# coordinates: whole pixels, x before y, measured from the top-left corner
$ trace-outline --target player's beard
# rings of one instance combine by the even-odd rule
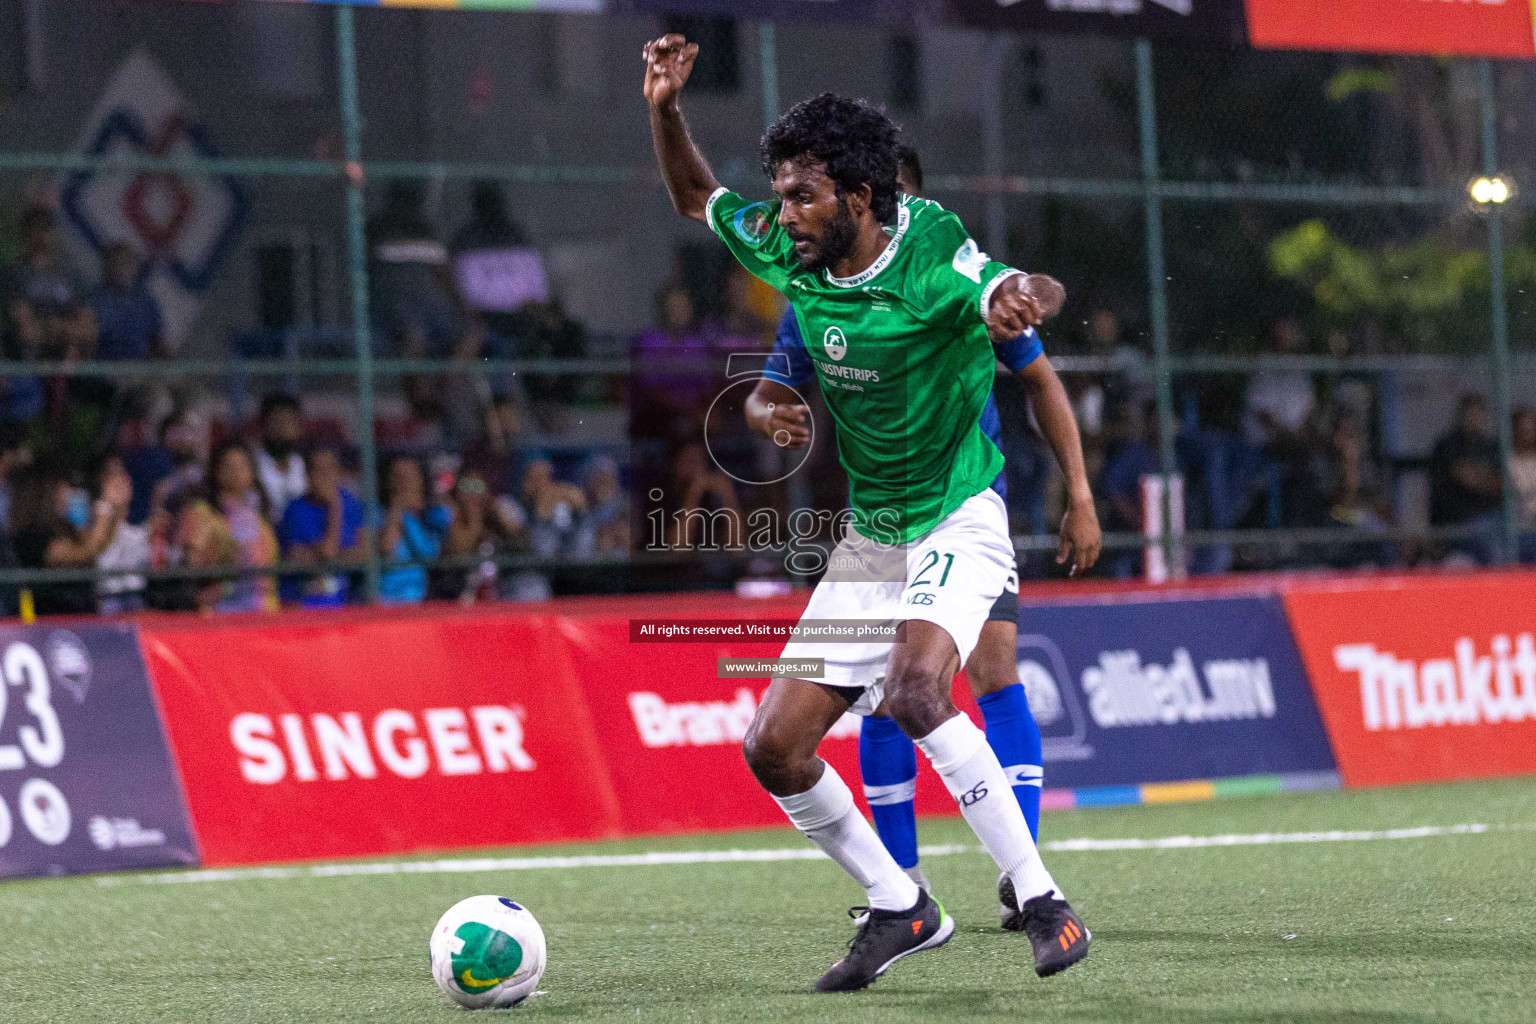
[[[837,213],[825,226],[820,238],[814,240],[814,250],[807,256],[801,256],[796,249],[796,258],[803,269],[815,273],[831,268],[851,253],[857,238],[857,225],[844,196],[838,195],[837,200]]]

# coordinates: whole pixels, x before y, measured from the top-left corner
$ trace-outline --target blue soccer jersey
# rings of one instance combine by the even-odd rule
[[[764,378],[798,389],[809,387],[816,379],[812,358],[805,346],[794,310],[787,308],[780,322],[773,347],[763,374]],[[1010,341],[992,345],[998,362],[1015,372],[1023,370],[1043,354],[1043,347],[1037,332],[1032,328]],[[979,421],[980,428],[996,447],[1001,447],[1001,422],[994,395],[989,394]],[[1006,499],[1005,473],[1000,473],[990,486],[1000,497]]]

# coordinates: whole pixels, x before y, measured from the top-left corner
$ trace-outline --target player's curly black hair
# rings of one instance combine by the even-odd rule
[[[841,194],[867,184],[871,190],[871,210],[877,221],[886,222],[896,215],[897,203],[898,143],[899,129],[886,114],[865,101],[824,92],[796,104],[770,127],[761,140],[762,167],[770,181],[783,161],[808,158],[821,163]]]

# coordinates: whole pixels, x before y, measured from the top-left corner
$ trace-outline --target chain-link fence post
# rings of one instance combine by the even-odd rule
[[[1160,173],[1153,73],[1153,49],[1149,40],[1141,37],[1135,41],[1136,81],[1149,293],[1149,314],[1154,360],[1161,478],[1161,543],[1165,565],[1172,572],[1176,558],[1172,502],[1172,477],[1177,473],[1172,392]]]
[[[780,98],[776,33],[775,22],[764,20],[758,23],[759,64],[760,68],[760,92],[764,129],[771,127],[780,115]]]
[[[374,433],[374,380],[372,359],[365,226],[365,187],[361,159],[361,118],[359,110],[354,21],[351,5],[339,4],[335,11],[340,101],[347,175],[347,244],[354,347],[356,356],[357,426],[359,441],[362,496],[370,528],[382,524],[378,499],[376,443]],[[377,602],[380,590],[380,561],[375,529],[364,530],[366,549],[366,594],[369,602]]]
[[[1511,473],[1513,447],[1511,378],[1502,220],[1503,202],[1486,203],[1491,313],[1491,334],[1497,431],[1503,495],[1502,514],[1505,560],[1511,562],[1519,560],[1519,510]],[[1483,58],[1478,65],[1482,126],[1482,159],[1484,176],[1491,177],[1498,175],[1496,104],[1492,61]]]

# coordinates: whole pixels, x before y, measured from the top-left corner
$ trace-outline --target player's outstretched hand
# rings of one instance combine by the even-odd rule
[[[1046,319],[1044,307],[1040,297],[1031,290],[1028,283],[1029,278],[1022,274],[1015,274],[1004,281],[993,293],[988,306],[987,327],[990,339],[995,343],[1004,343],[1017,337],[1028,329],[1038,325]]]
[[[698,44],[690,43],[682,35],[673,33],[663,36],[646,44],[642,55],[647,65],[644,87],[645,98],[652,106],[663,106],[674,101],[689,78],[699,50]]]
[[[1084,502],[1070,502],[1062,523],[1056,560],[1058,564],[1072,563],[1068,574],[1075,577],[1086,571],[1095,564],[1100,554],[1102,543],[1101,529],[1091,500]]]
[[[800,404],[776,403],[771,406],[771,410],[763,433],[768,436],[777,446],[794,450],[804,447],[811,439],[807,406]]]

